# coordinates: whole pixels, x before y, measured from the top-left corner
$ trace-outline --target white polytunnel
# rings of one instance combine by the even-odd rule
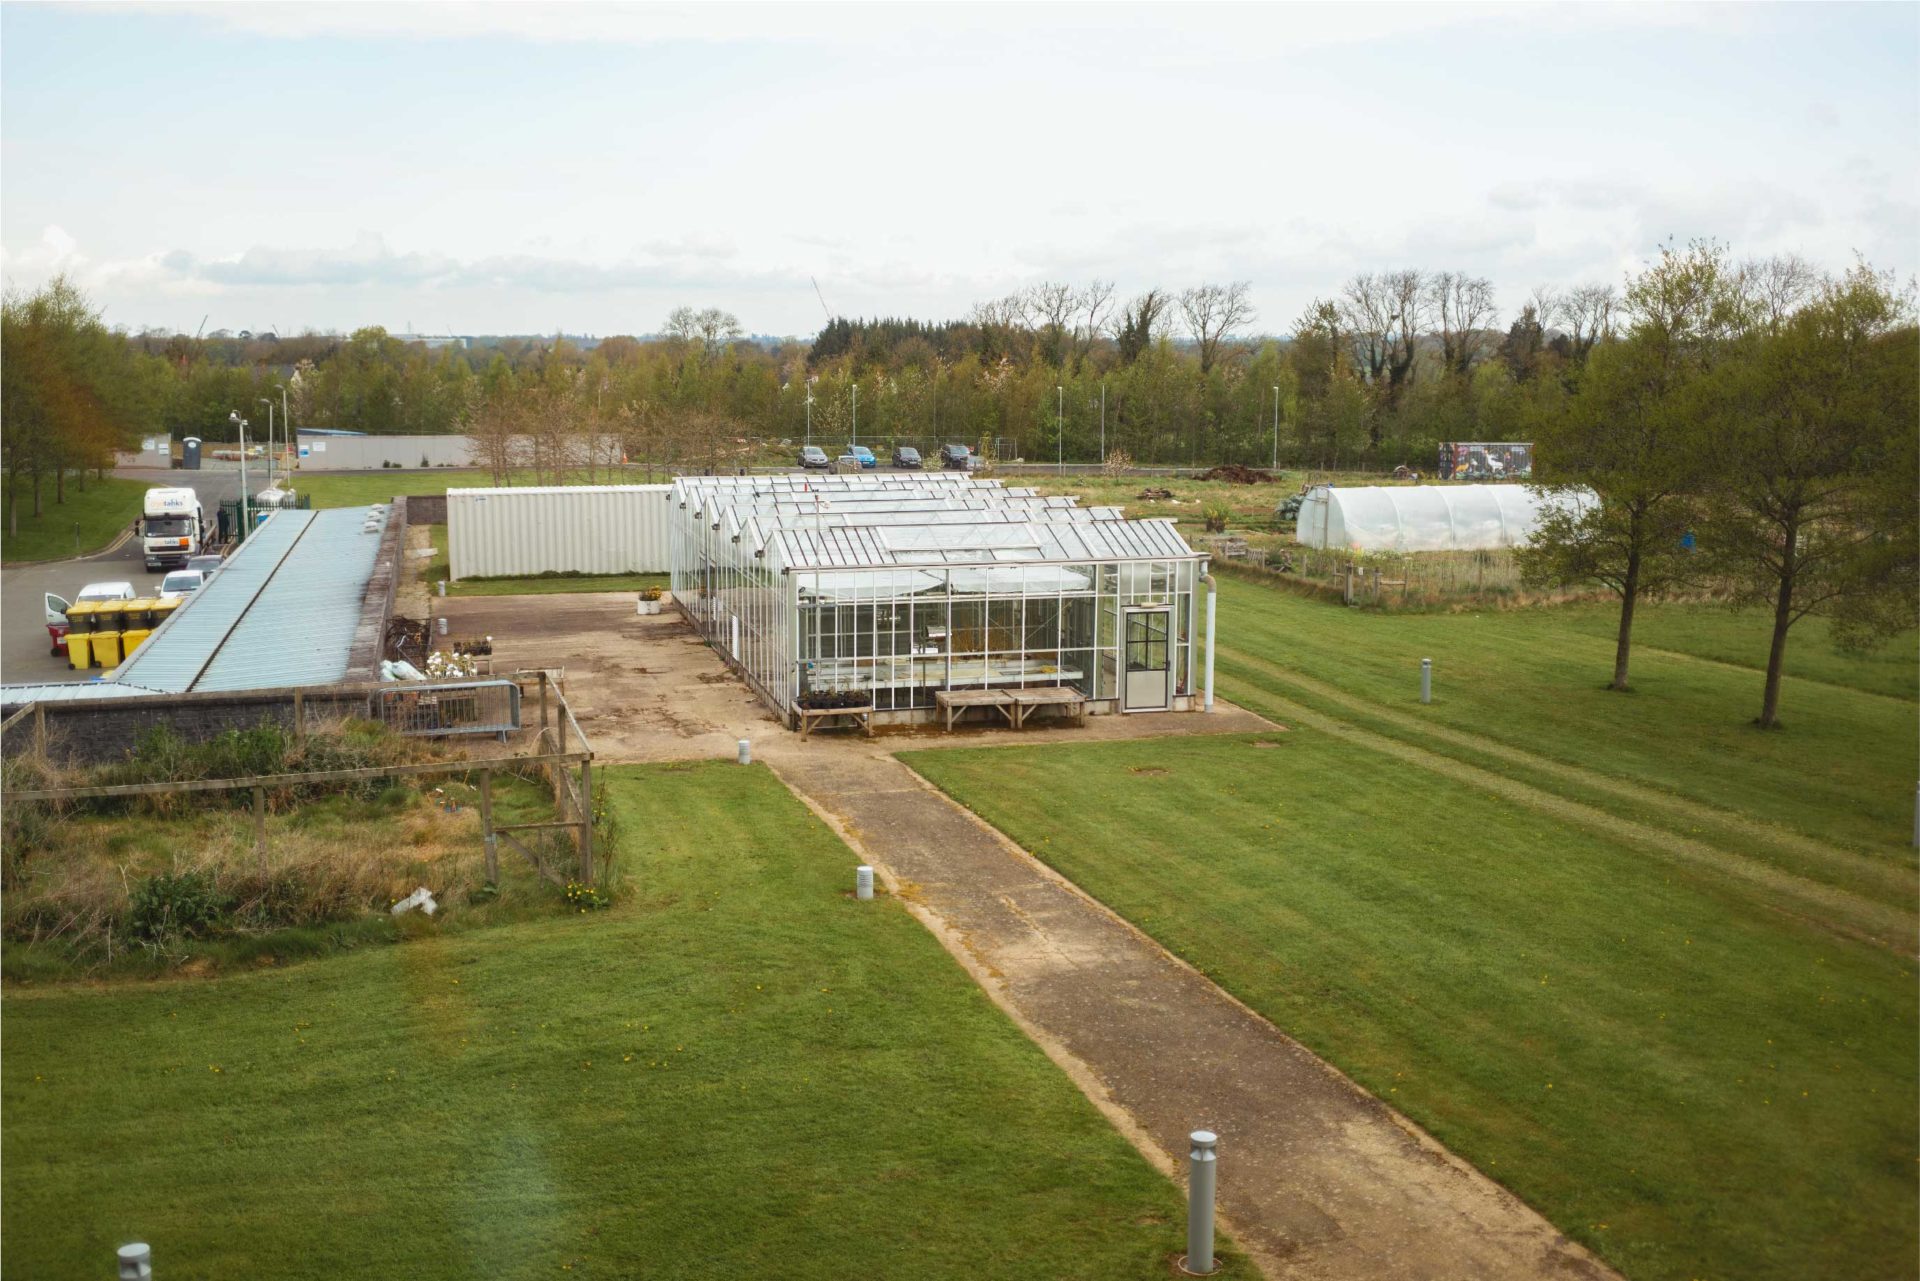
[[[1548,490],[1512,484],[1456,485],[1315,487],[1302,502],[1297,517],[1295,542],[1311,547],[1340,548],[1357,551],[1412,552],[1509,548],[1527,543],[1543,512],[1563,503],[1582,508],[1598,500],[1585,489]]]

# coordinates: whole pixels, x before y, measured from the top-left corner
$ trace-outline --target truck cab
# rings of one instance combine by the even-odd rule
[[[197,494],[193,489],[182,487],[160,487],[146,491],[140,528],[145,566],[150,571],[182,566],[192,557],[202,553],[208,540],[206,523]]]

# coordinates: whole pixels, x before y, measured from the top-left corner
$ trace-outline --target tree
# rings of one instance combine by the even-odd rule
[[[1916,333],[1910,301],[1896,294],[1889,280],[1861,264],[1841,280],[1807,285],[1792,263],[1785,272],[1746,273],[1766,326],[1748,334],[1703,390],[1702,403],[1711,412],[1713,477],[1701,541],[1735,586],[1740,600],[1768,606],[1773,618],[1759,726],[1778,729],[1781,680],[1790,628],[1802,618],[1820,613],[1834,618],[1842,634],[1858,645],[1912,624],[1916,609],[1917,518],[1915,424],[1920,421],[1920,398],[1916,394]],[[1812,300],[1788,312],[1793,296]]]
[[[1489,280],[1459,272],[1438,272],[1427,279],[1427,308],[1437,322],[1444,366],[1449,373],[1464,377],[1483,354],[1488,340],[1488,328],[1497,319],[1493,286]]]
[[[1342,326],[1352,340],[1354,357],[1362,376],[1384,394],[1389,406],[1395,403],[1412,376],[1419,339],[1428,328],[1430,295],[1423,274],[1415,269],[1388,272],[1358,274],[1345,285],[1340,302]]]
[[[1553,317],[1542,316],[1542,322],[1551,325],[1557,320],[1568,327],[1568,356],[1577,363],[1584,363],[1594,347],[1612,336],[1619,299],[1612,284],[1590,284],[1574,288],[1558,300],[1557,314]]]
[[[1219,355],[1221,343],[1226,337],[1252,320],[1255,314],[1249,295],[1250,282],[1241,281],[1226,285],[1209,284],[1187,289],[1179,296],[1178,305],[1188,333],[1198,346],[1201,375],[1210,373]]]
[[[1112,303],[1115,287],[1113,283],[1096,279],[1078,293],[1076,300],[1078,314],[1084,316],[1084,323],[1078,326],[1074,359],[1074,370],[1076,375],[1104,332],[1105,319]]]
[[[1698,242],[1682,253],[1669,247],[1627,289],[1627,307],[1633,323],[1625,339],[1595,350],[1581,385],[1567,412],[1545,423],[1535,439],[1535,471],[1546,479],[1541,489],[1558,499],[1543,513],[1528,545],[1516,552],[1524,576],[1530,583],[1573,584],[1598,581],[1621,597],[1611,689],[1627,691],[1632,630],[1637,601],[1685,581],[1693,571],[1681,542],[1694,521],[1704,458],[1697,386],[1738,331],[1744,311],[1735,276],[1718,245]],[[1574,487],[1590,489],[1598,501],[1584,504],[1572,500]]]
[[[1150,350],[1153,344],[1156,327],[1164,318],[1172,303],[1171,298],[1156,288],[1137,297],[1123,308],[1116,339],[1120,362],[1124,365],[1131,365]]]

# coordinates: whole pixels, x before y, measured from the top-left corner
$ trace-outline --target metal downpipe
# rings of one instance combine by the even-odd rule
[[[1214,706],[1215,636],[1216,627],[1217,585],[1215,578],[1209,573],[1202,576],[1202,581],[1207,587],[1205,672],[1203,712],[1212,713]]]

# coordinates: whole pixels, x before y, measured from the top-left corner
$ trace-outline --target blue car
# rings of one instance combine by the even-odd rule
[[[858,459],[862,469],[877,469],[877,458],[868,447],[856,445],[850,445],[846,453]]]

